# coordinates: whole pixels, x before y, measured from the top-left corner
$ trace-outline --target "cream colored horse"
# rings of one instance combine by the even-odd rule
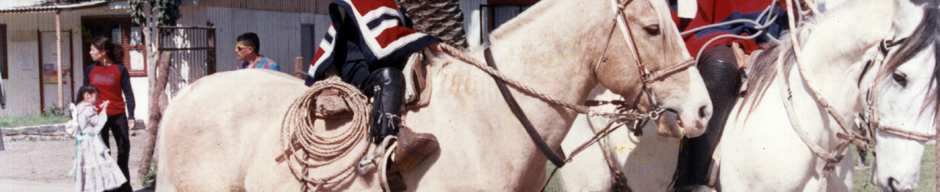
[[[664,137],[657,134],[657,126],[653,124],[648,124],[642,128],[644,135],[636,136],[625,128],[621,128],[609,134],[604,144],[605,149],[598,144],[594,144],[576,156],[572,158],[572,162],[558,170],[556,177],[560,177],[566,191],[613,191],[613,175],[610,170],[610,166],[623,172],[626,177],[627,183],[632,191],[668,191],[671,183],[676,166],[680,139],[673,137]],[[585,115],[579,115],[562,144],[562,148],[568,154],[593,137],[595,132],[603,128],[611,119],[600,117],[589,117]],[[591,94],[590,99],[601,100],[617,100],[621,97],[599,85]],[[616,108],[610,104],[591,108],[598,111],[611,112]],[[612,165],[608,165],[606,158],[611,158]],[[603,154],[607,152],[611,154]]]
[[[661,70],[691,59],[679,38],[677,29],[669,19],[669,11],[664,1],[633,0],[625,4],[623,14],[617,15],[617,2],[604,0],[577,1],[573,0],[545,0],[535,5],[493,33],[490,39],[495,62],[503,74],[543,93],[570,103],[584,103],[590,90],[599,83],[630,99],[637,97],[642,84],[638,76],[637,60],[641,59],[652,71]],[[281,122],[288,105],[304,91],[303,83],[288,75],[261,70],[245,70],[221,73],[201,79],[182,91],[168,109],[159,133],[160,158],[158,168],[157,191],[227,191],[236,190],[259,191],[296,191],[302,185],[292,174],[285,163],[278,164],[273,160],[285,150],[279,143]],[[440,150],[416,168],[403,175],[409,190],[440,191],[490,190],[497,191],[535,191],[544,183],[546,158],[537,149],[500,96],[490,76],[467,64],[445,56],[436,59],[429,67],[430,104],[424,107],[410,108],[405,117],[408,126],[416,131],[433,133],[440,140]],[[690,137],[701,134],[711,114],[711,107],[703,82],[693,66],[656,80],[650,85],[657,101],[680,118],[679,124]],[[512,88],[518,102],[540,134],[552,148],[557,149],[577,114],[572,110],[553,105]],[[374,173],[359,177],[332,190],[379,190]],[[483,60],[482,48],[470,54],[478,60]],[[614,25],[614,17],[621,17],[626,25]],[[633,57],[632,48],[639,48],[639,58]]]

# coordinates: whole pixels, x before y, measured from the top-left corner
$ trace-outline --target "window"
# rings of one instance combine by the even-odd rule
[[[518,15],[533,5],[538,0],[491,0],[487,6],[487,4],[481,5],[484,26],[481,27],[481,39],[484,41],[488,41],[488,37],[491,32],[500,26]]]
[[[4,24],[0,24],[0,76],[2,76],[2,79],[9,79],[8,68],[7,45],[7,41],[6,37],[7,37],[6,25]]]
[[[102,36],[109,37],[113,43],[119,44],[123,47],[124,53],[123,61],[121,61],[128,70],[129,74],[133,77],[143,77],[147,75],[146,70],[146,61],[144,53],[145,47],[143,44],[143,39],[140,26],[132,23],[130,16],[94,16],[90,17],[82,17],[83,34],[89,34],[83,37],[82,52],[84,62],[83,68],[94,63],[88,54],[90,44],[93,39],[98,36]]]

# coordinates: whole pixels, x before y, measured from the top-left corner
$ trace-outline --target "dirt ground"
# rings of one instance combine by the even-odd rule
[[[34,140],[15,140],[4,136],[3,141],[5,150],[0,152],[0,191],[75,191],[73,177],[67,175],[71,169],[74,150],[72,139],[65,138]],[[142,153],[141,149],[146,133],[140,130],[131,130],[131,147],[129,163],[132,187],[137,191],[142,190],[142,182],[137,174]],[[112,138],[112,156],[116,158],[116,148]]]

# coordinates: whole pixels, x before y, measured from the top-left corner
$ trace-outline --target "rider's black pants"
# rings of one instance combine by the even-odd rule
[[[705,50],[699,59],[699,63],[697,67],[704,81],[714,108],[714,115],[707,125],[707,129],[703,136],[695,138],[682,138],[676,173],[674,186],[677,191],[689,191],[691,186],[704,185],[708,183],[708,174],[714,150],[718,143],[728,116],[738,95],[741,84],[741,74],[732,49],[729,45],[722,45]]]

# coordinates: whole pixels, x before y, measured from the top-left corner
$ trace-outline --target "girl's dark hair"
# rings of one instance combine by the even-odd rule
[[[122,63],[122,61],[124,54],[122,46],[112,43],[108,37],[100,36],[95,38],[92,42],[92,46],[96,48],[97,50],[106,52],[106,56],[114,63]]]
[[[89,93],[94,94],[99,92],[97,88],[91,85],[85,85],[81,87],[80,87],[78,91],[78,94],[74,103],[77,104],[85,100],[84,95],[85,93]]]

